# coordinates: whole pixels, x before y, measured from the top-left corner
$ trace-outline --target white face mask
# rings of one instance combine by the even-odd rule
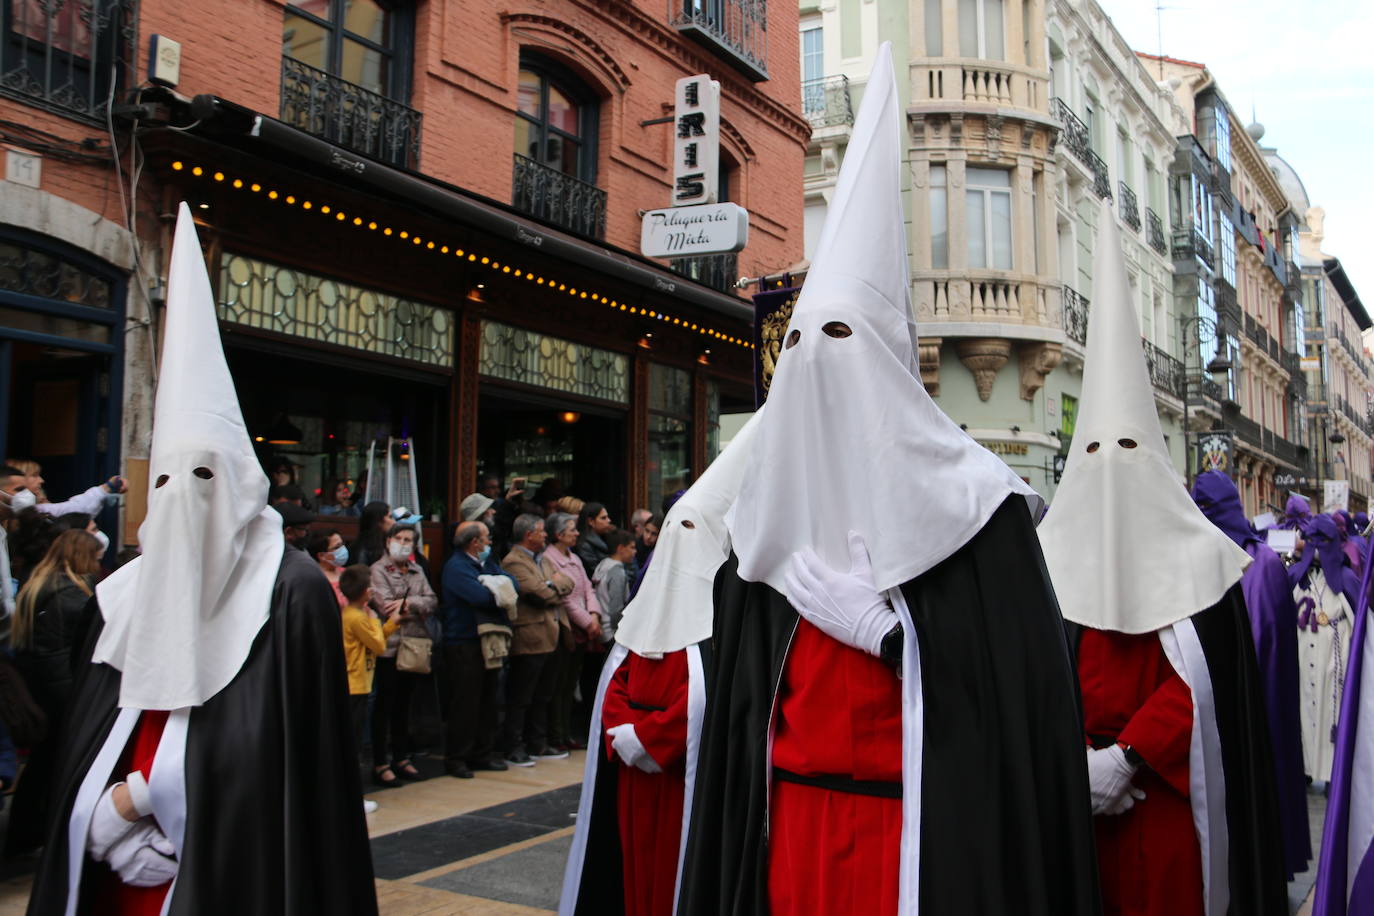
[[[17,492],[9,496],[9,506],[12,512],[16,514],[25,510],[31,508],[37,504],[37,496],[31,491],[26,489]]]
[[[388,546],[389,555],[394,561],[401,562],[407,561],[413,551],[412,547],[398,541],[393,541]]]
[[[103,557],[108,549],[110,541],[107,535],[102,531],[98,529],[91,534],[100,542],[101,548],[97,558]]]

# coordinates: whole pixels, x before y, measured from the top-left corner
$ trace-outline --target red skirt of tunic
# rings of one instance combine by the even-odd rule
[[[1147,796],[1123,815],[1094,817],[1104,916],[1203,916],[1201,853],[1190,806],[1188,761],[1192,722],[1192,694],[1165,657],[1157,633],[1130,635],[1084,628],[1079,648],[1078,665],[1088,742],[1101,746],[1103,737],[1112,737],[1140,753],[1145,762],[1131,782]]]
[[[687,721],[688,669],[686,651],[677,651],[655,661],[631,653],[609,681],[603,702],[602,721],[603,730],[631,722],[642,745],[663,772],[651,773],[622,764],[607,735],[603,740],[609,763],[617,767],[617,811],[622,851],[626,916],[669,916],[673,912],[683,815]]]
[[[773,777],[768,844],[768,887],[771,916],[829,913],[891,914],[897,912],[902,814],[900,799],[878,797],[782,781]],[[893,671],[876,658],[831,639],[803,619],[784,667],[774,728],[773,765],[804,777],[838,776],[861,782],[902,783],[901,684]]]
[[[90,886],[91,916],[159,916],[172,882],[152,887],[138,887],[125,884],[109,866],[88,860],[84,872],[94,878],[94,886]],[[149,776],[168,716],[167,711],[143,711],[115,771],[119,778],[136,770],[140,771],[146,780]]]

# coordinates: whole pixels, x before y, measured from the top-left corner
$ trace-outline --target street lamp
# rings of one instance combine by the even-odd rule
[[[1194,332],[1194,340],[1198,346],[1200,353],[1205,334],[1216,337],[1217,351],[1204,368],[1214,383],[1224,393],[1225,376],[1232,370],[1233,365],[1225,353],[1223,336],[1218,320],[1202,315],[1193,315],[1180,317],[1181,336],[1186,359],[1188,347],[1188,334],[1190,327]],[[1185,468],[1192,468],[1192,451],[1188,444],[1191,433],[1188,420],[1190,377],[1185,384],[1183,412],[1183,427],[1185,451]]]

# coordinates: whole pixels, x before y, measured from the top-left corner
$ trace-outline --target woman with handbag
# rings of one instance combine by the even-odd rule
[[[386,651],[375,660],[375,694],[371,724],[371,737],[375,782],[380,785],[393,785],[398,778],[413,779],[421,778],[411,759],[412,751],[409,724],[412,700],[416,689],[430,669],[431,642],[427,625],[437,606],[437,599],[422,567],[413,560],[417,532],[413,525],[395,524],[386,533],[384,557],[371,564],[372,608],[383,622],[400,617],[399,629],[388,637]]]
[[[544,556],[554,570],[568,577],[573,583],[573,590],[563,598],[559,611],[560,643],[555,652],[553,663],[557,666],[554,695],[550,703],[549,748],[530,754],[536,759],[566,757],[569,749],[585,747],[585,742],[573,740],[571,722],[573,699],[589,644],[597,651],[601,651],[600,606],[591,582],[584,569],[582,560],[573,550],[579,539],[576,516],[556,512],[546,523],[550,536],[550,545]]]

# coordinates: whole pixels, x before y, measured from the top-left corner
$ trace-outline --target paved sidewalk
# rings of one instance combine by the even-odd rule
[[[462,780],[443,775],[440,762],[431,758],[417,761],[429,779],[367,793],[380,807],[368,820],[381,916],[446,916],[450,914],[490,914],[496,916],[550,913],[556,909],[578,801],[584,754],[574,752],[567,760],[540,761],[532,768],[512,768],[503,773],[479,773],[474,779]],[[0,916],[21,916],[27,906],[31,877],[21,864],[0,875]]]

